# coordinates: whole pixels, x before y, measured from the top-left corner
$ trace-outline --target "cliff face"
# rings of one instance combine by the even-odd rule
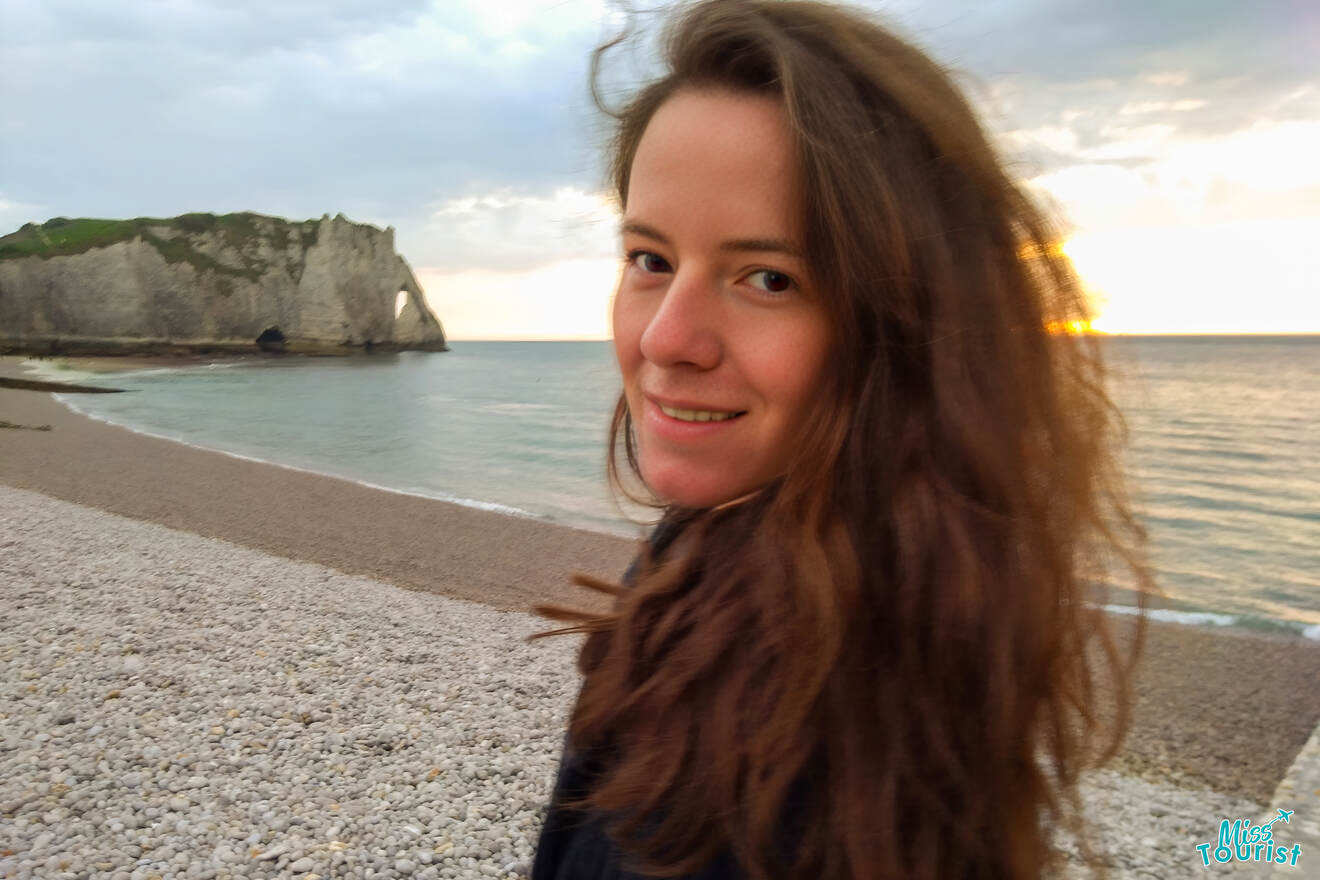
[[[364,350],[446,350],[443,328],[430,309],[408,264],[394,250],[393,230],[352,223],[341,215],[298,224],[254,214],[193,215],[165,220],[142,219],[129,221],[56,220],[39,227],[33,224],[0,239],[0,352],[48,354],[105,354],[165,351],[250,351],[260,349],[323,354],[346,354]],[[399,292],[407,297],[396,318]]]

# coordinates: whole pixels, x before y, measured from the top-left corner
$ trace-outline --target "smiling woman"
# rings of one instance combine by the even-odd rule
[[[1116,573],[1150,586],[1114,459],[1116,425],[1095,340],[1049,330],[1090,319],[1074,278],[1041,214],[1004,172],[976,119],[941,67],[861,14],[813,1],[709,0],[680,10],[667,35],[668,72],[621,110],[610,163],[622,213],[623,265],[612,309],[622,388],[612,424],[610,472],[622,490],[619,454],[664,518],[620,586],[579,576],[576,582],[616,597],[605,615],[543,605],[542,613],[588,635],[578,661],[584,678],[532,876],[536,880],[631,878],[982,878],[1035,880],[1058,866],[1050,838],[1059,826],[1086,840],[1077,793],[1079,770],[1114,751],[1125,727],[1131,665],[1118,651],[1091,588]]]
[[[783,472],[813,403],[824,370],[829,341],[828,315],[811,291],[802,256],[799,201],[790,132],[779,100],[724,90],[691,90],[675,96],[657,111],[635,155],[622,232],[627,261],[614,302],[614,339],[629,411],[633,415],[641,476],[650,490],[667,503],[694,509],[716,506],[765,485]]]

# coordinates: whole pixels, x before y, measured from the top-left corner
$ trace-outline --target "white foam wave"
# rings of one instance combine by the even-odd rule
[[[1182,625],[1207,626],[1242,626],[1250,628],[1261,627],[1272,630],[1295,633],[1308,640],[1320,641],[1320,624],[1306,625],[1296,621],[1257,617],[1244,618],[1239,615],[1212,612],[1190,611],[1180,611],[1169,609],[1149,609],[1144,613],[1151,620]],[[1123,605],[1105,605],[1099,607],[1108,612],[1126,615],[1136,615],[1142,612],[1137,606]]]
[[[466,498],[432,490],[414,487],[406,490],[343,477],[340,477],[370,488],[393,493],[425,498],[506,515],[534,519],[546,519],[542,515],[523,509],[498,503]],[[308,473],[320,473],[312,471]]]
[[[1148,609],[1145,613],[1146,617],[1153,620],[1188,625],[1232,626],[1242,622],[1236,615],[1207,612],[1192,612],[1167,609]],[[1139,606],[1118,605],[1103,605],[1103,610],[1114,614],[1137,615],[1141,613]]]
[[[517,413],[536,411],[552,410],[556,407],[548,404],[533,403],[505,402],[507,403],[497,403],[484,405],[480,408],[486,411]]]
[[[72,368],[57,361],[28,359],[20,362],[19,366],[36,381],[46,381],[78,384],[102,378],[102,374]]]
[[[18,365],[36,380],[62,382],[75,384],[99,381],[111,381],[123,377],[137,377],[204,370],[214,370],[248,366],[261,362],[256,360],[233,360],[216,362],[183,364],[175,366],[146,366],[102,372],[77,369],[64,360],[26,359]]]
[[[117,371],[112,375],[116,377],[136,377],[165,374],[178,372],[187,368],[171,367],[145,367],[136,369]]]

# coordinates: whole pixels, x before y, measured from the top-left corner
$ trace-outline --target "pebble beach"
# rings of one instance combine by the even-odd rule
[[[77,417],[42,392],[0,390],[0,419],[50,429],[0,432],[0,878],[437,878],[526,876],[552,784],[568,710],[577,691],[576,638],[525,641],[548,623],[527,612],[533,601],[589,601],[566,583],[575,569],[615,577],[636,548],[634,542],[476,511],[183,447]],[[1203,866],[1194,846],[1214,838],[1220,818],[1267,817],[1282,792],[1301,817],[1320,797],[1285,783],[1299,778],[1297,761],[1320,718],[1320,645],[1152,625],[1132,732],[1112,766],[1087,777],[1084,799],[1112,877],[1258,876],[1245,864]],[[3,359],[0,370],[17,376],[16,359]],[[1303,867],[1276,876],[1314,877]],[[1065,876],[1088,876],[1075,860]]]

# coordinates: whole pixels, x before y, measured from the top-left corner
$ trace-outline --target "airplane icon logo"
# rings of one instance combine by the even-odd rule
[[[1278,816],[1261,826],[1262,829],[1269,829],[1273,824],[1281,819],[1287,824],[1290,824],[1290,818],[1296,810],[1289,810],[1277,809]]]

